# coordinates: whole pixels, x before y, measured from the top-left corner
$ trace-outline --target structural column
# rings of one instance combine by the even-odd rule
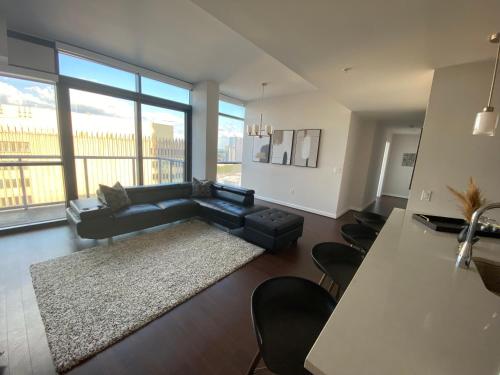
[[[192,105],[193,109],[192,126],[192,176],[201,179],[209,179],[215,181],[217,173],[217,151],[218,129],[218,114],[219,86],[217,82],[211,81],[204,81],[195,85],[192,92]]]

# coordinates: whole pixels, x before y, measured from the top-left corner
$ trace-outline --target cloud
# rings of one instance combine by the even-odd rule
[[[40,84],[28,81],[2,77],[0,80],[0,103],[24,106],[28,106],[46,108],[55,108],[55,91],[53,85],[40,83]],[[87,114],[104,115],[116,117],[127,118],[134,115],[134,103],[130,101],[115,98],[83,91],[71,89],[70,92],[71,111]]]
[[[135,116],[135,104],[133,101],[71,89],[70,92],[70,99],[72,112],[89,115],[103,116],[107,116],[109,119],[101,118],[87,119],[87,128],[95,128],[97,125],[101,130],[108,127],[114,128],[110,123],[116,123],[120,118],[124,125],[121,130],[114,126],[115,131],[125,132],[130,133],[131,130],[127,128],[126,124],[133,124]],[[181,112],[146,105],[142,107],[143,131],[144,135],[149,135],[151,132],[149,124],[156,123],[174,126],[174,134],[175,138],[184,138],[184,114]],[[96,122],[96,125],[91,124],[92,120]]]
[[[49,103],[54,104],[55,102],[55,98],[54,87],[51,85],[45,85],[41,86],[31,86],[26,88],[26,91],[30,92],[36,97],[40,100],[46,103]]]
[[[101,132],[107,132],[129,134],[135,132],[135,103],[131,101],[74,89],[70,89],[70,96],[71,110],[73,114],[73,129],[78,131]],[[32,107],[55,109],[55,87],[52,85],[4,77],[0,77],[0,103]],[[174,138],[184,138],[184,113],[177,111],[146,105],[142,106],[143,130],[144,135],[148,135],[152,132],[150,124],[157,123],[174,126]]]
[[[40,84],[40,86],[33,86],[27,89],[22,90],[9,83],[5,82],[6,79],[0,79],[0,103],[24,106],[29,106],[41,108],[55,108],[55,95],[53,86],[50,85]]]
[[[87,114],[101,115],[122,118],[134,118],[135,113],[134,102],[126,100],[79,90],[71,89],[70,92],[70,100],[72,112],[77,112]]]
[[[147,136],[151,134],[152,128],[150,125],[154,123],[168,125],[173,126],[174,130],[174,138],[184,138],[184,112],[175,111],[146,105],[142,109],[141,116],[142,114],[143,134]]]
[[[236,120],[221,116],[219,116],[219,136],[228,138],[232,137],[236,137],[243,138],[244,129],[244,125],[243,121]]]

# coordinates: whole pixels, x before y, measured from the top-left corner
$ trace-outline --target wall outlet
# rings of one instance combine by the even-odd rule
[[[295,189],[293,188],[290,189],[290,194],[293,195],[295,194]]]
[[[430,202],[431,200],[432,194],[432,190],[422,190],[422,191],[420,199],[422,201],[426,201]]]

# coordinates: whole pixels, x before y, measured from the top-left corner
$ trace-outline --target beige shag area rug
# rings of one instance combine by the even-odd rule
[[[264,250],[232,235],[198,220],[193,220],[174,225],[163,230],[120,241],[108,246],[100,246],[55,259],[32,265],[31,274],[40,312],[45,326],[49,345],[57,371],[64,372],[128,335],[231,273],[261,254]]]

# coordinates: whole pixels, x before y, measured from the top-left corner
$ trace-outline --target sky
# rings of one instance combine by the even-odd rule
[[[131,134],[135,132],[134,118],[135,114],[135,102],[78,90],[70,89],[70,99],[73,116],[73,131],[110,132],[122,134]],[[54,85],[5,77],[0,77],[0,104],[12,104],[49,110],[37,113],[43,117],[42,121],[27,123],[29,127],[44,128],[54,128],[57,120],[55,110],[56,106],[55,99],[55,90]],[[174,138],[184,139],[184,112],[144,105],[141,112],[143,119],[143,135],[149,135],[151,129],[148,125],[154,122],[174,126]]]
[[[70,93],[71,109],[75,113],[75,117],[86,121],[74,121],[74,130],[101,131],[109,131],[127,134],[134,131],[134,102],[122,99],[71,89]],[[135,91],[136,85],[134,74],[90,61],[59,53],[59,68],[61,74],[109,85],[128,90]],[[55,86],[48,84],[7,77],[0,77],[0,104],[11,104],[55,110]],[[184,138],[184,112],[172,110],[143,104],[141,113],[143,117],[143,124],[158,123],[174,126],[174,138]],[[143,77],[141,82],[143,93],[189,104],[189,90],[170,85]],[[219,121],[219,136],[228,138],[233,137],[243,137],[244,125],[243,121],[220,116]],[[220,102],[220,111],[235,116],[244,117],[244,107],[225,102]],[[151,126],[143,126],[143,132],[147,134]],[[76,112],[87,116],[76,116]],[[43,127],[43,123],[36,126]],[[53,127],[53,123],[46,126]]]

